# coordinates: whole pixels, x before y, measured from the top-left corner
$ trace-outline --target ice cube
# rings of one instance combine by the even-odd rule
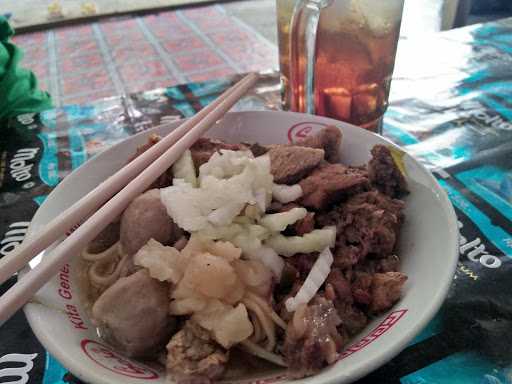
[[[379,102],[380,90],[377,84],[374,83],[361,86],[353,92],[351,111],[352,118],[356,121],[369,121],[375,114],[379,106]]]
[[[316,114],[323,116],[328,116],[336,118],[340,120],[349,121],[351,117],[352,94],[344,88],[340,87],[333,87],[325,89],[317,95],[318,98]]]
[[[380,36],[388,33],[400,22],[404,0],[352,0],[352,11],[355,17],[360,17],[373,34]]]

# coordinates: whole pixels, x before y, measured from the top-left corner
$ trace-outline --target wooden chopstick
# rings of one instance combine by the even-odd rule
[[[95,210],[93,214],[51,252],[45,255],[40,263],[0,297],[0,326],[8,319],[57,273],[58,269],[76,255],[106,227],[113,219],[119,216],[133,199],[143,192],[191,146],[218,120],[253,86],[258,78],[257,74],[249,74],[222,95],[214,102],[204,109],[173,132],[180,131],[173,135],[169,135],[151,148],[160,147],[152,150],[142,161],[135,159],[124,167],[120,177],[119,172],[106,181],[107,186],[101,189],[100,203],[98,204],[91,192],[61,215],[67,216],[51,222],[43,231],[44,237],[38,236],[30,239],[29,244],[13,257],[17,260],[1,266],[6,270],[16,272],[30,260],[50,245],[75,224]],[[52,235],[50,225],[55,225],[59,235]],[[120,184],[125,180],[129,181],[132,175],[137,176],[124,186]],[[68,218],[77,213],[81,215]],[[22,258],[18,260],[20,253]]]
[[[123,187],[159,157],[163,153],[180,139],[186,132],[219,106],[226,97],[234,91],[236,87],[232,87],[225,92],[217,99],[163,138],[157,143],[117,172],[63,212],[44,227],[39,230],[37,235],[28,237],[12,252],[0,260],[0,285],[21,269],[35,256],[63,237],[65,233],[85,219],[89,214],[95,211]],[[238,84],[244,84],[254,78],[254,73],[241,80]]]

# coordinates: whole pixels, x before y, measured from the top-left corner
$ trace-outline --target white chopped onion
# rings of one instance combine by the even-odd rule
[[[198,182],[196,173],[195,168],[191,154],[191,151],[187,149],[179,159],[173,164],[172,169],[173,175],[175,179],[182,179],[186,182],[190,184],[194,187],[198,187]]]
[[[308,213],[306,209],[301,207],[297,207],[284,212],[269,214],[264,215],[260,220],[260,223],[271,231],[276,232],[280,232],[285,230],[288,225],[291,225],[302,219],[306,217],[307,213]]]
[[[303,191],[300,185],[298,184],[293,185],[277,184],[274,183],[272,187],[272,194],[274,199],[281,203],[285,204],[294,201],[298,199],[303,196]]]
[[[319,255],[303,284],[295,296],[286,300],[285,305],[288,312],[294,312],[300,305],[308,303],[314,296],[325,281],[330,272],[333,261],[333,256],[329,248],[325,248]]]
[[[261,211],[264,212],[266,211],[266,190],[262,188],[261,188],[257,190],[254,195],[256,204]]]
[[[336,226],[329,226],[321,229],[316,229],[302,236],[284,236],[280,234],[273,235],[265,241],[265,245],[271,247],[281,256],[289,257],[299,253],[305,253],[320,252],[327,247],[334,248],[336,237]]]
[[[271,270],[279,282],[281,275],[282,271],[284,267],[284,262],[282,258],[271,248],[263,246],[259,248],[245,253],[249,259],[258,260]]]
[[[244,207],[245,203],[243,202],[239,202],[235,201],[235,202],[230,203],[216,209],[209,214],[207,218],[210,223],[221,226],[228,225],[232,222],[233,218],[237,216]]]
[[[229,225],[241,211],[246,204],[257,204],[260,210],[264,212],[271,196],[272,186],[272,177],[268,159],[264,158],[255,159],[250,151],[246,152],[223,150],[219,153],[215,153],[209,161],[200,167],[199,184],[197,188],[183,179],[175,178],[176,184],[161,190],[161,199],[169,215],[178,226],[189,232],[201,231],[206,228],[208,224],[219,225]],[[184,170],[183,175],[188,174]]]
[[[134,265],[146,268],[151,277],[160,281],[167,281],[175,284],[182,278],[183,272],[188,261],[183,257],[178,250],[173,247],[165,246],[153,239],[150,239],[145,245],[141,247],[133,257],[133,261]]]

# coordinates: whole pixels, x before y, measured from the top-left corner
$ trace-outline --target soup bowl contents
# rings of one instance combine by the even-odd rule
[[[222,378],[232,353],[248,353],[287,369],[288,378],[307,377],[335,362],[351,337],[364,329],[370,318],[390,309],[399,298],[408,276],[400,272],[396,247],[404,217],[402,196],[408,194],[407,183],[400,165],[400,153],[384,145],[375,145],[371,151],[372,157],[368,164],[349,166],[338,163],[342,134],[336,126],[327,126],[312,136],[292,144],[261,145],[257,143],[230,144],[202,137],[147,191],[132,201],[116,223],[109,226],[82,252],[91,308],[91,318],[106,341],[128,356],[164,362],[168,373],[176,382],[208,382]],[[159,139],[153,136],[140,152]]]
[[[215,139],[201,138],[145,192],[138,197],[39,293],[35,303],[26,306],[27,317],[41,342],[82,380],[101,383],[149,380],[208,383],[217,381],[268,382],[305,378],[327,382],[346,382],[361,376],[398,352],[433,316],[447,291],[456,261],[456,223],[448,200],[431,175],[397,147],[368,132],[324,118],[313,117],[319,123],[305,122],[302,114],[270,113],[230,113],[219,125],[226,130]],[[160,136],[153,133],[133,138],[97,157],[68,177],[52,194],[35,218],[32,230],[36,230],[42,216],[66,208],[58,198],[68,192],[69,205],[83,190],[74,190],[74,184],[95,172],[98,181],[157,142]],[[251,124],[269,128],[280,117],[290,143],[266,133],[239,134],[237,130]],[[54,311],[63,305],[65,312]],[[98,164],[110,164],[104,170]]]

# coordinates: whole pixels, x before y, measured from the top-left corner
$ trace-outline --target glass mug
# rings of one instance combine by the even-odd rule
[[[326,116],[351,123],[379,133],[382,125],[382,117],[387,107],[389,92],[400,28],[404,0],[276,0],[278,23],[279,52],[283,109]]]

